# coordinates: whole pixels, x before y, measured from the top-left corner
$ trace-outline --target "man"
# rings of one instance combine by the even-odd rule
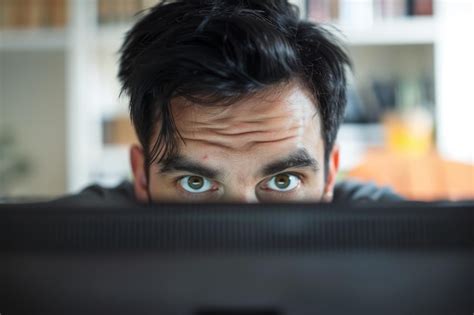
[[[148,11],[127,34],[121,52],[119,75],[124,93],[130,96],[130,113],[140,144],[131,148],[131,164],[135,180],[133,185],[125,183],[115,189],[109,190],[93,186],[71,200],[107,200],[113,202],[136,202],[147,203],[168,201],[199,202],[219,201],[244,202],[399,200],[390,190],[347,183],[335,185],[339,162],[339,149],[335,142],[338,129],[343,118],[346,101],[346,71],[350,64],[349,57],[335,37],[321,26],[298,19],[298,9],[284,0],[177,0],[162,2]]]

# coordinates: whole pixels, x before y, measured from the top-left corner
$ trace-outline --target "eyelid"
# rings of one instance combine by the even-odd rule
[[[302,174],[294,171],[284,171],[280,172],[273,174],[266,178],[268,179],[268,180],[276,176],[285,174],[292,175],[298,177],[298,179],[303,180],[304,177],[306,177]]]
[[[290,175],[297,177],[299,181],[298,185],[304,182],[304,175],[302,174],[290,171],[285,171],[283,172],[277,173],[268,177],[262,181],[261,181],[266,187],[261,188],[266,191],[271,191],[277,193],[288,193],[296,189],[298,186],[288,191],[279,191],[271,189],[268,188],[267,183],[275,177],[279,175],[287,174]]]
[[[176,186],[181,192],[190,196],[203,195],[207,193],[212,193],[218,190],[219,188],[219,183],[216,181],[207,177],[201,175],[193,174],[188,174],[177,177],[175,180],[175,184]],[[190,176],[202,177],[202,178],[211,182],[211,188],[208,190],[203,192],[195,193],[188,191],[180,184],[181,180],[187,177],[192,177]]]
[[[194,173],[187,173],[183,172],[183,175],[179,175],[176,179],[176,180],[180,180],[186,177],[192,176],[201,177],[208,180],[212,182],[217,182],[217,181],[209,177]]]

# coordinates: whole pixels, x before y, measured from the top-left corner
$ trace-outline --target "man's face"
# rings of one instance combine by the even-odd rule
[[[150,196],[153,201],[204,202],[230,201],[240,202],[331,201],[335,175],[338,165],[338,150],[333,150],[330,158],[329,173],[326,181],[324,174],[324,147],[321,132],[320,118],[314,103],[305,91],[296,85],[290,85],[283,88],[275,88],[247,98],[229,106],[203,106],[190,103],[182,99],[172,99],[172,112],[177,128],[185,143],[179,142],[178,155],[152,165],[149,171],[149,197],[143,168],[143,153],[137,145],[131,151],[132,165],[135,177],[135,193],[139,201],[147,202]]]

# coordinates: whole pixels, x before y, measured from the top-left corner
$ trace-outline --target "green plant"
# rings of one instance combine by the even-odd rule
[[[31,165],[29,161],[18,149],[13,133],[8,130],[4,130],[0,132],[0,196],[6,196],[15,183],[26,177],[31,171]]]

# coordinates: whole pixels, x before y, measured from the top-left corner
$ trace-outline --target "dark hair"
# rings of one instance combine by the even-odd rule
[[[130,96],[130,115],[138,137],[145,151],[147,175],[150,164],[157,159],[165,159],[175,153],[180,136],[177,130],[171,113],[170,102],[174,97],[183,97],[195,103],[210,105],[230,105],[240,99],[276,85],[297,81],[312,94],[321,117],[326,166],[343,116],[346,103],[346,67],[350,65],[349,57],[333,35],[322,26],[299,19],[299,9],[285,0],[176,0],[161,2],[144,14],[127,34],[121,50],[119,75],[122,85],[122,91]],[[157,133],[156,140],[151,139]]]

